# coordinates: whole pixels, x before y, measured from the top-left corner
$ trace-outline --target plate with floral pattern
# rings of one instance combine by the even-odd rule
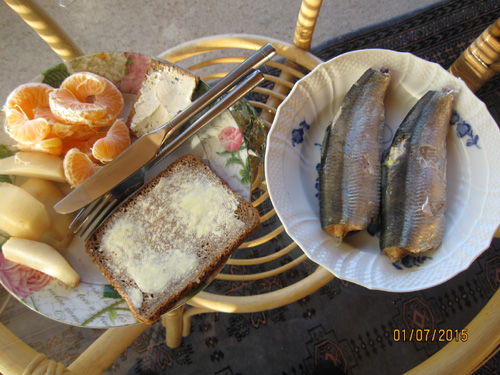
[[[359,284],[371,289],[398,292],[415,291],[435,286],[451,278],[467,268],[489,246],[500,221],[500,131],[485,106],[467,87],[464,82],[454,77],[437,64],[426,61],[410,54],[378,49],[346,53],[320,65],[296,84],[287,98],[279,107],[269,135],[265,159],[265,173],[271,200],[287,232],[311,259],[323,266],[339,278]],[[366,230],[347,236],[339,246],[331,236],[321,229],[319,217],[319,173],[321,146],[326,128],[332,121],[348,89],[369,67],[376,68],[388,67],[391,72],[391,84],[385,102],[384,149],[389,147],[395,131],[415,102],[429,90],[453,89],[458,92],[447,141],[447,205],[445,234],[440,248],[415,256],[408,256],[395,263],[380,252],[378,232]]]
[[[78,326],[99,327],[121,326],[136,323],[136,319],[129,310],[126,302],[114,289],[86,255],[82,241],[75,237],[68,247],[60,250],[81,276],[82,280],[76,288],[69,288],[57,280],[33,269],[6,260],[0,252],[0,282],[14,296],[30,308],[50,318],[69,324]],[[237,193],[249,201],[252,179],[251,160],[245,139],[250,139],[245,132],[249,123],[253,131],[263,125],[249,104],[244,101],[237,103],[218,117],[179,148],[170,157],[171,161],[185,154],[190,153],[197,155],[224,181]],[[151,60],[156,58],[137,53],[112,52],[89,55],[67,61],[49,69],[33,80],[46,83],[57,88],[65,78],[74,72],[87,71],[100,75],[112,81],[121,91],[125,100],[125,108],[120,117],[126,119],[132,103],[142,83],[143,78]],[[201,81],[197,93],[203,92],[208,86]],[[0,143],[9,144],[10,140],[3,136]],[[3,176],[15,183],[20,178]],[[7,156],[6,149],[2,148],[2,156]],[[8,238],[1,235],[0,244]]]

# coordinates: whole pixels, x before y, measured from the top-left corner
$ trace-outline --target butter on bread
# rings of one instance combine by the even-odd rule
[[[132,133],[138,137],[150,132],[165,124],[181,111],[191,104],[193,95],[199,83],[199,77],[187,71],[172,63],[162,60],[152,60],[147,70],[140,89],[127,119],[127,123]]]
[[[127,302],[132,312],[138,320],[150,324],[157,320],[160,316],[182,302],[186,296],[200,287],[217,272],[221,269],[231,254],[260,224],[259,212],[248,202],[235,193],[226,185],[195,155],[187,155],[178,159],[146,185],[104,222],[86,243],[86,250],[91,259]]]

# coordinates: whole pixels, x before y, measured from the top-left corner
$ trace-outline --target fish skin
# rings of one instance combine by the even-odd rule
[[[384,154],[382,166],[382,197],[380,249],[394,262],[411,253],[420,253],[434,249],[440,246],[444,234],[446,202],[446,141],[453,104],[453,93],[448,89],[441,92],[429,91],[412,108],[396,132],[391,146]]]
[[[339,244],[348,232],[365,229],[379,215],[381,171],[380,167],[382,152],[382,132],[384,121],[384,99],[390,83],[390,74],[387,69],[376,70],[371,68],[366,71],[350,89],[346,95],[343,102],[332,123],[327,129],[323,140],[320,170],[319,174],[320,190],[320,220],[322,228],[336,239]]]

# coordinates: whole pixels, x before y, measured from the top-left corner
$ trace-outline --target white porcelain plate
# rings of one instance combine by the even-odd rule
[[[60,250],[82,277],[81,283],[75,288],[70,288],[58,281],[39,272],[6,260],[0,252],[0,283],[13,295],[29,307],[50,318],[72,325],[94,327],[106,327],[128,325],[136,322],[125,301],[113,288],[87,256],[83,242],[76,236],[70,246]],[[250,186],[251,172],[248,152],[238,125],[227,110],[194,136],[178,149],[169,157],[171,161],[187,153],[195,154],[205,161],[216,174],[229,184],[231,188],[245,198],[250,199]],[[121,52],[119,53],[103,53],[80,57],[60,64],[46,71],[33,80],[58,87],[61,81],[70,74],[79,71],[87,71],[101,75],[114,82],[123,94],[125,101],[125,109],[120,117],[126,119],[132,103],[140,87],[147,68],[153,58],[142,54]],[[2,138],[0,143],[7,143],[8,139]]]
[[[415,291],[435,286],[451,278],[467,268],[488,247],[500,221],[500,133],[497,125],[482,102],[459,80],[437,65],[408,54],[385,50],[361,50],[342,55],[320,65],[296,84],[292,91],[279,108],[268,137],[265,165],[266,177],[271,200],[287,232],[311,259],[323,266],[339,278],[359,284],[371,289],[399,292]],[[370,234],[365,230],[346,237],[341,245],[336,246],[333,239],[321,229],[319,217],[318,178],[321,145],[326,128],[331,122],[347,91],[369,67],[375,68],[388,67],[393,74],[386,102],[386,125],[384,129],[384,149],[389,146],[395,131],[411,107],[429,90],[440,90],[445,87],[459,90],[448,139],[447,206],[445,235],[441,246],[436,250],[417,256],[409,256],[394,264],[380,252],[378,234]]]

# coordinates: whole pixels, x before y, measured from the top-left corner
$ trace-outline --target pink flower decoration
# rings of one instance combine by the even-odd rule
[[[228,126],[221,131],[218,137],[223,147],[227,151],[232,152],[237,151],[240,147],[243,141],[243,137],[241,132],[238,128],[234,127]]]
[[[131,53],[125,53],[125,56],[129,59],[131,63],[127,65],[128,74],[121,79],[117,86],[121,91],[127,93],[137,93],[141,86],[145,75],[150,63],[149,57],[141,54]]]
[[[53,277],[47,275],[41,272],[28,267],[10,261],[6,259],[0,251],[0,279],[4,286],[18,297],[25,298],[42,289],[53,280]]]

